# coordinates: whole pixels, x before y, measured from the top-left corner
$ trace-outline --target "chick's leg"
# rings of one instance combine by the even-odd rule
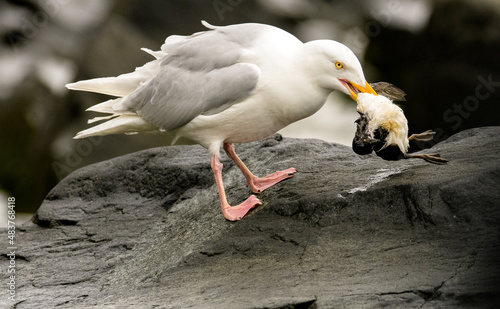
[[[440,165],[445,164],[449,161],[445,159],[440,157],[440,154],[404,154],[404,158],[406,159],[415,158],[420,158],[430,163],[436,164]]]
[[[413,141],[418,141],[423,142],[432,140],[433,136],[437,133],[436,132],[429,130],[419,134],[412,134],[409,138],[410,141],[415,140]]]

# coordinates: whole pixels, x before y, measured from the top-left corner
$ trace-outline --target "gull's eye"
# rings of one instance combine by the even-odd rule
[[[344,69],[344,64],[342,62],[338,61],[335,62],[335,67],[338,69]]]

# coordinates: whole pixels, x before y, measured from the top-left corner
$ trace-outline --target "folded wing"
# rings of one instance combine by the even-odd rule
[[[66,85],[70,89],[96,92],[120,97],[95,105],[87,110],[97,112],[110,113],[110,116],[94,118],[91,122],[103,120],[107,120],[104,131],[96,127],[80,132],[78,137],[119,133],[134,133],[140,125],[167,131],[174,130],[184,125],[199,115],[207,115],[217,113],[244,100],[251,95],[257,84],[261,73],[259,67],[250,63],[239,62],[240,57],[246,52],[251,40],[259,34],[257,30],[243,37],[240,31],[251,32],[251,26],[238,28],[232,27],[229,32],[223,27],[214,27],[204,23],[213,30],[196,33],[190,36],[172,36],[167,38],[160,51],[144,50],[157,58],[132,72],[115,77],[93,79]],[[242,42],[241,37],[247,38]],[[133,124],[129,129],[128,124]]]

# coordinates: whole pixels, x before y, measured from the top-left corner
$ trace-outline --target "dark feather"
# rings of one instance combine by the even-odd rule
[[[406,94],[404,91],[397,87],[389,83],[385,82],[379,82],[375,83],[371,83],[370,86],[374,89],[377,94],[382,95],[392,100],[393,101],[406,101],[406,97],[405,99]]]

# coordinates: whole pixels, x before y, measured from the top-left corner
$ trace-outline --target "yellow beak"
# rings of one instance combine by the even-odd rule
[[[365,83],[364,87],[355,83],[348,81],[344,79],[345,80],[341,80],[342,84],[348,89],[350,93],[350,97],[355,101],[357,100],[357,94],[360,93],[370,93],[374,95],[378,95],[369,84],[365,81]]]

